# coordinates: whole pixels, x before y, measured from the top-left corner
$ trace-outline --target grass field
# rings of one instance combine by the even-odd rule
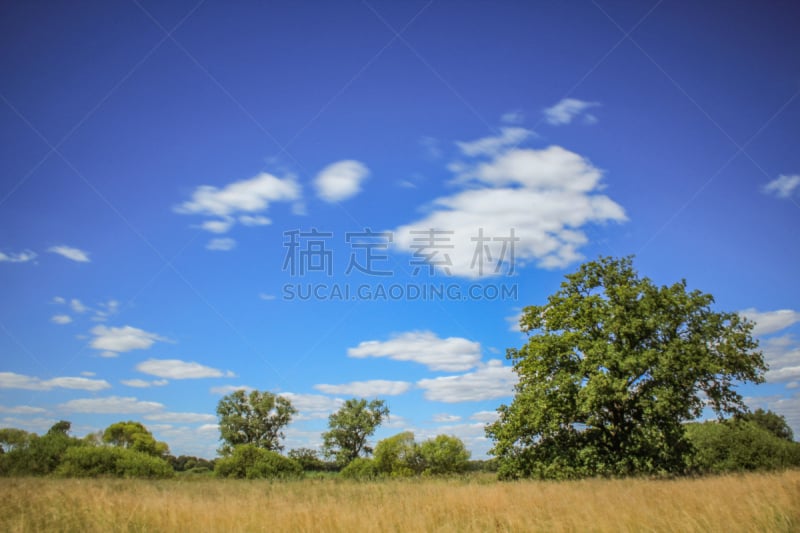
[[[220,480],[213,479],[154,481],[130,480],[0,479],[0,531],[32,531],[106,532],[111,531],[348,531],[414,532],[424,531],[800,531],[800,471],[664,481],[648,480],[592,480],[572,482],[529,482],[499,483],[486,476],[460,480],[421,480],[360,483],[325,479],[284,482]]]

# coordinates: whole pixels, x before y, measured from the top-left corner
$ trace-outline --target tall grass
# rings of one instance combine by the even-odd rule
[[[310,479],[292,482],[221,480],[214,479],[149,481],[136,480],[0,479],[0,531],[46,531],[105,532],[116,531],[309,531],[386,532],[461,531],[800,531],[800,471],[767,474],[757,474],[662,481],[641,479],[498,483],[480,477],[461,480],[421,480],[360,483],[326,479]]]

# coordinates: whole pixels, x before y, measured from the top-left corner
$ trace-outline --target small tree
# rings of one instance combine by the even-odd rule
[[[793,431],[786,421],[785,417],[770,410],[764,410],[760,408],[754,411],[741,414],[736,417],[739,420],[751,422],[760,427],[767,430],[777,437],[792,442],[794,439]]]
[[[337,412],[330,415],[329,420],[329,431],[323,433],[323,449],[327,457],[334,457],[340,466],[346,465],[356,458],[363,454],[369,454],[373,451],[367,444],[367,438],[373,434],[377,428],[389,415],[389,410],[384,401],[376,399],[369,402],[365,399],[354,399],[348,399]]]
[[[466,471],[469,463],[470,453],[466,448],[463,442],[457,437],[446,435],[439,435],[434,438],[424,441],[419,448],[419,452],[425,466],[424,473],[431,475],[456,474]]]
[[[225,442],[219,451],[225,455],[229,454],[236,445],[249,444],[268,450],[279,451],[283,448],[279,441],[285,437],[283,430],[291,421],[293,416],[297,411],[292,405],[289,399],[266,391],[252,391],[248,394],[243,390],[238,390],[224,397],[219,401],[217,409],[221,438]]]
[[[571,274],[545,305],[526,307],[520,323],[523,330],[531,335],[525,347],[507,350],[519,379],[513,403],[499,407],[499,419],[487,427],[487,435],[496,441],[491,452],[499,458],[502,477],[538,476],[543,477],[572,477],[598,474],[615,475],[685,471],[692,454],[683,423],[698,417],[707,405],[720,415],[740,413],[745,407],[735,387],[738,382],[762,382],[766,367],[756,341],[751,338],[752,324],[735,313],[713,311],[713,296],[696,291],[687,291],[685,281],[661,287],[635,273],[631,259],[605,258],[582,265],[577,273]]]
[[[103,432],[102,440],[106,443],[116,446],[153,455],[161,458],[170,452],[167,444],[156,440],[149,430],[140,422],[130,421],[125,422],[118,422],[111,425]]]
[[[379,441],[375,447],[374,460],[375,468],[380,474],[393,477],[406,477],[420,474],[425,467],[420,452],[420,446],[416,443],[412,432],[406,431]]]

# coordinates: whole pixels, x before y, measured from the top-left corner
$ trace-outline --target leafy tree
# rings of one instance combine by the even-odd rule
[[[526,307],[519,324],[531,336],[524,347],[506,352],[519,378],[513,403],[499,407],[499,419],[487,427],[487,435],[495,440],[492,453],[500,459],[500,477],[574,477],[597,474],[672,473],[685,471],[692,452],[682,422],[697,418],[707,403],[719,416],[741,412],[745,407],[734,387],[737,382],[762,382],[766,368],[763,357],[751,335],[752,324],[735,313],[712,311],[713,296],[697,291],[687,291],[685,280],[670,286],[656,286],[649,278],[640,278],[632,265],[632,259],[603,258],[583,265],[563,282],[559,291],[549,297],[546,305]]]
[[[44,436],[39,436],[29,433],[26,440],[9,452],[2,455],[2,464],[0,464],[0,471],[5,475],[30,475],[37,476],[50,474],[57,468],[68,449],[72,447],[79,447],[85,444],[82,440],[68,436],[70,422],[60,421],[53,425]]]
[[[356,458],[363,454],[369,454],[373,451],[367,444],[367,438],[373,434],[377,428],[389,415],[389,410],[384,401],[376,399],[369,402],[365,399],[357,399],[353,398],[346,401],[340,409],[329,417],[329,431],[323,433],[323,449],[327,457],[335,457],[337,463],[342,466],[346,465]]]
[[[48,431],[46,435],[55,435],[68,436],[69,432],[71,428],[71,422],[62,420],[53,425]]]
[[[37,437],[36,435],[20,429],[12,428],[2,428],[0,431],[0,453],[10,452],[18,448],[23,448],[29,444],[30,440]]]
[[[794,437],[793,432],[783,416],[773,412],[770,410],[766,411],[760,408],[753,412],[749,412],[737,415],[736,419],[752,422],[758,426],[770,432],[778,438],[790,441],[794,441]]]
[[[379,441],[375,447],[374,460],[375,468],[380,474],[393,477],[407,477],[419,474],[426,468],[423,463],[419,445],[415,442],[413,432],[406,431]]]
[[[127,449],[146,453],[155,456],[162,457],[169,453],[168,444],[156,440],[149,430],[140,422],[130,421],[126,422],[118,422],[111,425],[103,432],[102,438],[103,442]]]
[[[220,450],[225,455],[229,454],[236,445],[249,444],[268,450],[279,451],[283,448],[279,441],[284,437],[283,429],[290,423],[293,416],[297,411],[287,398],[268,392],[238,390],[222,398],[217,407],[221,437],[224,443]]]
[[[301,477],[303,473],[302,466],[295,460],[285,457],[274,451],[261,448],[253,444],[242,444],[234,447],[231,454],[217,461],[215,467],[215,475],[219,477],[245,478],[249,479],[264,478],[292,478]]]
[[[467,470],[470,454],[461,440],[455,436],[443,435],[439,435],[434,438],[424,441],[419,448],[419,452],[425,467],[423,473],[430,475],[437,475],[462,473]]]

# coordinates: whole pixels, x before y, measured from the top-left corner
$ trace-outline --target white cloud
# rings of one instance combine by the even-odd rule
[[[37,257],[37,255],[34,251],[26,250],[21,252],[17,253],[10,252],[6,253],[0,251],[0,262],[23,263],[31,261]]]
[[[514,308],[515,314],[504,318],[509,325],[509,331],[516,332],[522,332],[520,321],[524,313],[520,308]]]
[[[779,198],[789,198],[800,186],[800,175],[780,175],[779,177],[763,186],[762,191],[763,193],[773,195]]]
[[[168,384],[168,380],[163,379],[150,381],[139,379],[129,379],[127,380],[121,380],[121,383],[129,387],[140,388],[147,388],[155,386],[164,386]]]
[[[100,309],[94,310],[94,315],[92,318],[93,321],[101,322],[106,320],[110,317],[118,313],[119,309],[119,303],[115,300],[109,300],[107,303],[99,303]]]
[[[85,312],[90,309],[84,305],[79,299],[72,299],[70,302],[70,306],[73,311],[80,314]]]
[[[252,178],[231,183],[221,188],[206,185],[200,186],[192,193],[191,199],[175,207],[176,212],[182,214],[197,214],[211,216],[224,217],[239,213],[257,213],[266,210],[271,202],[297,200],[300,196],[300,187],[292,176],[281,179],[266,173],[262,173]]]
[[[82,376],[89,377],[93,377],[97,374],[95,372],[87,371],[83,371],[80,373]]]
[[[374,380],[356,381],[339,385],[321,384],[315,385],[314,388],[319,391],[328,394],[334,394],[360,397],[389,396],[399,395],[408,391],[412,387],[410,383],[402,381]]]
[[[133,397],[125,397],[111,396],[103,398],[93,398],[75,399],[59,405],[59,408],[64,411],[78,413],[109,414],[141,414],[158,412],[164,410],[164,405],[158,402],[146,401],[141,401]]]
[[[461,416],[443,413],[434,414],[432,418],[434,422],[441,423],[451,423],[456,422],[461,420]]]
[[[488,424],[494,422],[499,416],[498,411],[484,411],[486,410],[473,413],[469,419]]]
[[[51,321],[56,324],[63,325],[68,324],[72,322],[72,318],[70,316],[66,315],[55,315],[51,317]]]
[[[468,142],[457,141],[456,144],[464,155],[471,157],[486,155],[487,156],[495,156],[503,150],[511,147],[515,147],[528,138],[533,135],[533,132],[527,129],[519,127],[505,127],[501,129],[501,134],[497,136],[491,136]]]
[[[328,165],[318,174],[314,182],[319,197],[327,202],[338,202],[354,196],[360,192],[362,182],[369,176],[369,170],[363,163],[353,160],[345,160]]]
[[[212,251],[229,251],[236,247],[236,241],[231,238],[216,238],[209,241],[206,246],[206,249]]]
[[[427,261],[443,272],[472,279],[509,273],[529,260],[535,260],[541,268],[561,268],[584,258],[577,250],[589,240],[581,229],[583,225],[627,221],[624,209],[607,196],[595,193],[601,189],[602,172],[579,155],[557,146],[544,149],[512,149],[497,155],[489,161],[459,167],[456,181],[466,184],[466,189],[454,195],[435,199],[432,211],[424,218],[394,230],[395,243],[400,249],[415,253],[416,268],[428,268]],[[425,239],[432,229],[443,232],[435,235],[447,249],[430,247]]]
[[[753,336],[760,336],[776,332],[784,329],[800,321],[800,312],[789,309],[759,312],[756,308],[749,308],[741,311],[739,313],[755,323],[753,331]]]
[[[26,431],[38,433],[44,433],[58,421],[56,419],[39,417],[34,418],[28,417],[21,418],[15,417],[5,417],[0,420],[0,427],[11,427],[25,430]]]
[[[141,329],[129,326],[119,327],[108,327],[100,325],[93,328],[91,332],[95,337],[91,340],[90,345],[92,348],[104,351],[100,354],[105,357],[115,357],[121,352],[149,349],[156,341],[167,341],[165,339],[156,334],[145,331]]]
[[[56,304],[65,304],[66,302],[66,301],[63,297],[57,296],[53,298],[52,302]]]
[[[777,336],[761,341],[760,345],[769,368],[766,374],[766,379],[771,382],[777,382],[790,381],[800,379],[800,344],[790,335]]]
[[[279,393],[279,395],[288,399],[298,411],[297,420],[325,419],[332,413],[340,408],[344,401],[339,398],[332,398],[327,396],[312,394],[300,394],[288,392]]]
[[[517,381],[517,377],[511,366],[504,366],[501,360],[490,360],[486,365],[473,372],[461,375],[440,377],[431,379],[424,379],[417,382],[418,386],[425,390],[425,398],[429,400],[451,403],[486,400],[513,396],[513,388]]]
[[[90,262],[89,253],[80,249],[64,245],[52,246],[46,251],[58,254],[66,258],[76,262]]]
[[[218,377],[233,377],[230,371],[226,372],[194,362],[187,362],[175,359],[149,359],[140,363],[135,367],[138,371],[158,377],[169,379],[192,379]]]
[[[245,226],[261,226],[268,225],[272,223],[270,219],[266,217],[262,216],[241,215],[239,218],[240,223]]]
[[[272,301],[276,299],[276,296],[272,294],[262,293],[260,293],[258,297],[262,300],[268,301]]]
[[[252,391],[255,388],[248,385],[222,385],[220,386],[215,386],[210,388],[210,391],[212,394],[225,395],[229,394],[238,390]]]
[[[222,234],[228,232],[232,227],[235,223],[234,219],[230,217],[227,217],[222,219],[217,219],[207,220],[201,223],[200,227],[204,230],[213,233]]]
[[[163,412],[161,413],[148,414],[143,417],[147,420],[172,424],[207,423],[215,423],[217,419],[216,415],[209,414],[185,412]]]
[[[500,120],[505,123],[510,124],[517,124],[522,123],[524,119],[524,113],[520,110],[512,110],[514,111],[509,111],[501,115]]]
[[[45,413],[47,409],[37,407],[21,405],[19,406],[13,406],[9,407],[5,406],[0,406],[0,413],[15,414],[34,414]]]
[[[34,390],[50,390],[56,388],[61,388],[77,390],[96,391],[112,387],[106,380],[99,380],[82,377],[60,377],[44,380],[34,376],[30,376],[8,372],[0,372],[0,388]]]
[[[571,123],[574,118],[582,114],[588,109],[600,105],[596,102],[589,102],[571,98],[564,98],[555,105],[544,110],[545,119],[552,125],[563,125]],[[596,118],[590,115],[589,122],[596,121]]]
[[[387,357],[394,360],[403,361],[411,361],[423,364],[432,370],[451,371],[463,371],[474,367],[481,361],[481,350],[480,343],[457,337],[442,339],[432,332],[428,331],[413,331],[395,335],[386,341],[371,340],[362,342],[356,347],[348,349],[348,356],[356,358],[377,357]]]

